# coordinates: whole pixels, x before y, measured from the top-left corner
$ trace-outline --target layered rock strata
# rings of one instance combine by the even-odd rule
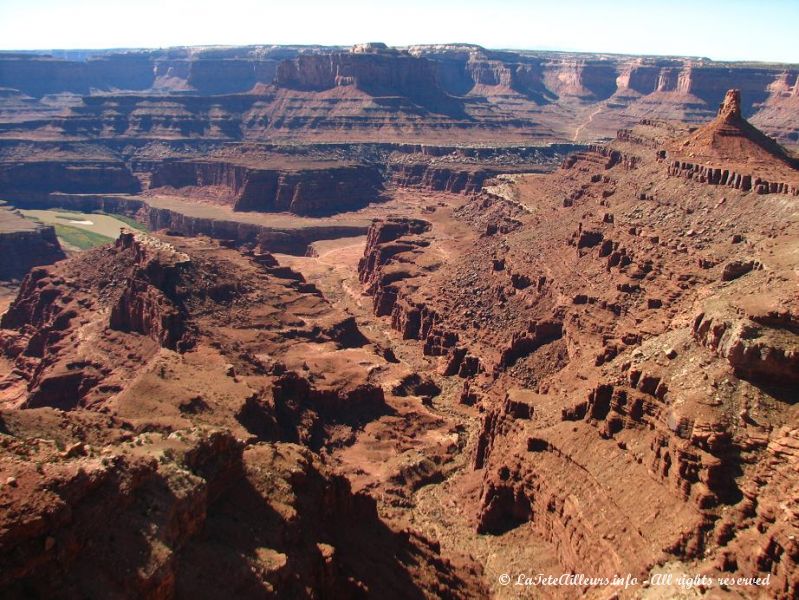
[[[151,176],[150,185],[157,193],[160,188],[194,188],[201,196],[204,188],[222,188],[225,193],[221,200],[229,203],[235,211],[288,212],[299,215],[326,215],[360,208],[379,199],[382,188],[382,178],[378,169],[367,165],[315,166],[293,170],[232,164],[219,161],[182,161],[178,162],[166,162],[156,167]]]
[[[0,202],[0,281],[6,281],[14,279],[20,279],[33,267],[52,263],[64,258],[65,255],[56,237],[54,228],[23,218],[21,214]]]

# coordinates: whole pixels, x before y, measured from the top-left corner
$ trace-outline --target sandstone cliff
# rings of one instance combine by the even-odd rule
[[[140,190],[140,183],[126,167],[119,162],[103,162],[59,160],[24,160],[15,162],[8,161],[0,162],[0,191],[9,198],[18,197],[43,196],[50,192],[109,193],[134,193]]]
[[[13,279],[20,279],[33,267],[52,263],[66,257],[56,237],[53,227],[44,225],[25,219],[19,214],[0,203],[0,280],[7,281]]]
[[[292,168],[291,163],[285,168],[254,165],[240,165],[217,161],[182,161],[164,163],[153,170],[150,188],[195,188],[201,195],[204,188],[222,188],[224,194],[221,200],[230,203],[235,211],[276,212],[283,211],[301,215],[326,215],[357,209],[378,200],[382,187],[382,178],[378,168],[367,165],[334,165],[316,164],[302,165]]]
[[[529,143],[531,136],[549,140],[593,140],[612,136],[618,127],[629,127],[642,118],[664,118],[700,123],[711,117],[729,87],[744,91],[743,114],[783,143],[796,144],[795,91],[799,71],[792,65],[752,65],[714,62],[705,59],[640,57],[526,51],[500,52],[469,45],[415,46],[400,50],[372,44],[368,49],[261,47],[94,53],[84,61],[33,55],[0,54],[0,85],[18,92],[1,98],[12,118],[0,121],[0,131],[13,137],[106,139],[119,137],[155,139],[294,140],[299,136],[320,140],[412,140],[422,134],[430,140],[515,141]],[[38,100],[42,95],[64,93],[62,109],[54,111],[52,104]]]

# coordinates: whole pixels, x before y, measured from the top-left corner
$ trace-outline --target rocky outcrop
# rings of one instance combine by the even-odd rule
[[[119,388],[115,384],[101,385],[119,365],[106,363],[102,351],[90,343],[85,345],[85,334],[75,331],[81,326],[138,334],[165,348],[184,350],[194,343],[183,302],[186,292],[184,279],[191,264],[187,256],[155,238],[127,232],[121,235],[114,248],[100,248],[94,256],[85,257],[88,263],[73,273],[67,260],[50,268],[39,267],[32,270],[22,282],[19,293],[0,321],[0,350],[16,364],[16,376],[23,380],[28,391],[24,406],[31,408],[49,405],[71,410],[93,392],[105,397]],[[96,306],[95,301],[103,306],[89,319],[84,318],[79,327],[76,320],[88,305]],[[89,285],[84,278],[105,268],[109,269]],[[92,293],[101,294],[102,300],[89,300]]]
[[[500,358],[495,368],[496,373],[514,365],[520,358],[530,355],[544,345],[562,338],[563,334],[563,323],[552,320],[544,320],[530,323],[526,331],[514,333],[510,342],[501,352]]]
[[[579,162],[585,168],[585,164],[595,163],[602,168],[606,170],[611,168],[618,164],[622,165],[628,169],[634,169],[641,158],[622,152],[605,145],[595,144],[589,144],[586,150],[568,156],[563,162],[561,166],[565,169],[570,169]]]
[[[93,585],[127,594],[135,589],[144,594],[156,596],[174,593],[177,573],[176,556],[189,540],[198,535],[205,524],[209,506],[218,501],[223,490],[242,477],[242,447],[228,434],[217,432],[208,436],[189,435],[184,443],[174,444],[169,453],[170,460],[157,461],[154,450],[150,456],[135,457],[113,456],[80,458],[88,452],[81,446],[77,459],[61,458],[45,445],[37,449],[42,455],[51,454],[48,466],[49,486],[16,501],[17,510],[40,517],[32,520],[33,526],[26,526],[16,511],[4,513],[4,541],[20,551],[3,554],[4,567],[0,587],[11,595],[46,594],[63,593],[65,586],[76,594],[89,593]],[[103,549],[102,522],[113,519],[118,533],[129,542],[112,554]],[[147,514],[146,498],[159,499],[157,511],[161,519],[153,519],[153,528],[148,534],[141,526],[141,514]],[[159,555],[138,554],[134,548],[157,541],[165,551]],[[20,482],[36,480],[36,473],[32,468],[20,476]],[[6,501],[12,501],[15,490],[8,488],[2,491]],[[120,564],[141,567],[142,573],[137,576],[134,568],[119,569]],[[184,464],[182,473],[177,460]]]
[[[768,181],[761,177],[737,172],[731,168],[717,167],[692,163],[684,161],[674,160],[668,168],[668,175],[683,177],[703,184],[727,186],[731,188],[746,191],[754,190],[758,194],[785,194],[795,196],[799,195],[799,183],[792,183]]]
[[[391,327],[402,334],[402,338],[424,341],[423,351],[425,355],[447,357],[441,374],[448,376],[472,377],[482,370],[479,358],[468,353],[468,349],[458,344],[458,334],[441,327],[441,320],[437,312],[425,303],[414,301],[412,292],[405,292],[404,284],[423,273],[412,265],[412,257],[428,244],[422,235],[430,230],[431,224],[420,219],[398,218],[374,221],[369,231],[363,257],[359,261],[358,271],[360,280],[366,287],[366,292],[373,297],[373,309],[376,316],[390,316]]]
[[[52,263],[66,257],[56,237],[54,228],[26,220],[13,211],[0,204],[0,280],[21,279],[33,267]]]
[[[260,444],[246,448],[228,432],[218,429],[210,431],[184,430],[178,432],[126,435],[140,450],[134,453],[116,449],[99,455],[87,444],[69,441],[70,452],[59,453],[55,445],[21,436],[15,438],[14,446],[37,456],[42,473],[37,472],[32,461],[19,467],[13,486],[4,485],[0,493],[9,510],[3,512],[0,588],[8,596],[92,595],[96,593],[153,597],[224,595],[234,580],[239,598],[257,598],[266,596],[305,597],[309,588],[336,599],[361,594],[365,590],[414,597],[442,585],[480,590],[474,581],[461,580],[438,555],[438,549],[423,537],[394,533],[379,517],[373,499],[353,492],[346,478],[331,474],[309,450],[290,444]],[[398,555],[413,556],[418,567],[409,572]],[[48,479],[47,487],[34,484],[44,473]],[[114,536],[108,537],[107,522],[114,522]]]
[[[494,60],[473,53],[466,65],[466,72],[473,83],[472,93],[477,90],[499,93],[506,92],[517,93],[529,98],[538,104],[545,104],[556,99],[553,91],[547,88],[544,81],[544,69],[540,61],[520,62],[511,62],[499,59],[506,57],[512,61],[512,55],[507,54],[503,57],[498,56]]]
[[[104,373],[90,362],[72,361],[60,362],[59,355],[60,344],[65,344],[70,336],[70,328],[78,314],[76,299],[62,286],[63,280],[45,267],[39,267],[32,270],[23,281],[18,295],[0,319],[0,349],[6,357],[16,362],[16,377],[21,377],[27,387],[32,393],[23,401],[26,407],[53,406],[66,410],[72,409],[84,395],[102,379]]]
[[[382,271],[392,257],[403,252],[407,252],[420,243],[418,240],[397,242],[401,238],[409,236],[417,236],[430,230],[431,226],[429,222],[418,219],[398,218],[392,218],[385,220],[375,221],[369,229],[363,257],[359,260],[358,271],[361,283],[367,284],[370,291],[374,294],[378,287],[384,287],[388,282],[377,283]],[[379,314],[389,314],[382,310],[378,310]],[[399,276],[393,276],[394,281]]]
[[[777,430],[766,448],[767,459],[757,467],[757,477],[742,490],[745,498],[741,512],[720,520],[715,529],[716,537],[725,547],[725,553],[716,561],[721,571],[741,570],[751,577],[767,573],[775,580],[769,584],[775,597],[789,598],[799,592],[799,577],[797,571],[799,556],[795,533],[798,517],[795,503],[784,502],[795,485],[793,476],[799,455],[799,430],[786,425]],[[739,527],[742,531],[732,540],[728,540],[732,527],[732,521],[737,517],[741,522]]]
[[[228,192],[227,200],[234,210],[268,212],[284,211],[299,215],[328,215],[357,209],[378,200],[382,189],[382,176],[377,168],[365,165],[311,165],[293,170],[276,168],[240,165],[219,161],[179,161],[162,163],[152,173],[150,187],[155,189],[163,187],[176,188],[197,188],[201,195],[203,187],[223,188]]]
[[[799,335],[789,319],[782,321],[767,320],[760,322],[744,317],[729,309],[713,305],[695,317],[693,328],[693,333],[696,340],[727,360],[732,368],[739,377],[759,382],[788,384],[799,382]]]
[[[305,378],[291,372],[279,377],[274,384],[272,394],[273,398],[278,439],[303,445],[317,451],[332,437],[326,433],[326,429],[345,426],[357,428],[385,413],[387,409],[382,388],[371,384],[358,385],[346,390],[326,390],[317,388]]]
[[[185,309],[179,297],[178,289],[182,273],[192,265],[189,257],[157,239],[146,235],[123,231],[116,243],[116,247],[123,253],[132,253],[134,267],[126,285],[111,311],[109,324],[112,329],[143,334],[152,338],[164,347],[172,349],[184,349],[192,343],[187,337]]]

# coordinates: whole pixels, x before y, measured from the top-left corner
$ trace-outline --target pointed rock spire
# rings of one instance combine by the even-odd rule
[[[726,92],[724,100],[720,106],[718,116],[727,121],[735,121],[741,119],[741,99],[740,90],[736,89],[731,89]]]

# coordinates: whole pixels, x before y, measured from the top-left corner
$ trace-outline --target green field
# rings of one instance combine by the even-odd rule
[[[90,213],[62,210],[22,210],[23,216],[53,226],[58,237],[67,250],[83,250],[112,242],[118,237],[121,229],[126,228],[147,231],[147,227],[128,216],[104,213],[99,211]]]
[[[105,236],[88,230],[58,223],[54,223],[53,226],[57,236],[59,238],[68,244],[82,250],[88,249],[113,242],[114,238]]]

